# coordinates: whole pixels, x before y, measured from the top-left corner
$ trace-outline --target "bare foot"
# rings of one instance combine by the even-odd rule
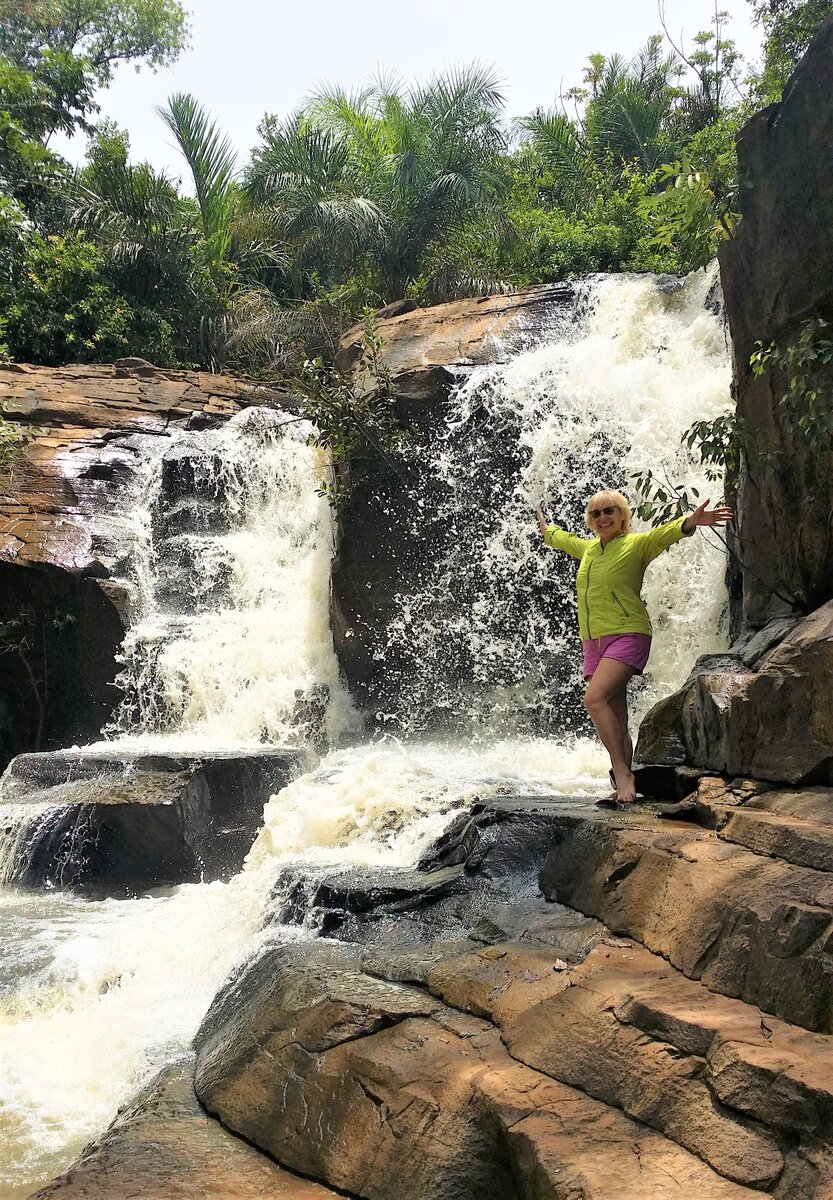
[[[636,799],[636,783],[634,775],[628,768],[616,772],[616,799],[619,804],[632,804]]]

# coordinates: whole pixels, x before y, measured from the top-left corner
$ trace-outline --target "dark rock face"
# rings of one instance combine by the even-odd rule
[[[333,568],[332,623],[336,652],[360,706],[372,709],[391,703],[384,690],[402,667],[393,654],[380,666],[388,624],[400,614],[397,596],[418,593],[429,585],[446,540],[454,533],[432,520],[444,495],[441,487],[404,462],[397,474],[383,460],[366,461],[369,483],[358,483],[339,522],[337,552]],[[528,289],[513,294],[458,301],[415,310],[378,322],[384,345],[384,361],[393,374],[399,402],[399,417],[411,432],[414,447],[430,444],[443,428],[447,399],[463,365],[484,364],[504,359],[508,348],[535,333],[558,312],[570,313],[575,303],[572,286],[561,284]],[[361,329],[347,333],[336,363],[345,371],[357,362]]]
[[[427,853],[416,869],[408,871],[353,869],[322,873],[288,868],[276,883],[272,918],[283,923],[297,923],[349,943],[387,947],[399,947],[472,935],[483,942],[504,937],[503,918],[494,914],[499,904],[512,904],[513,921],[520,922],[512,935],[537,938],[537,871],[556,840],[561,814],[576,804],[572,797],[513,797],[476,805],[471,815],[462,815]],[[596,926],[579,917],[576,932],[577,938],[594,937]],[[574,954],[569,946],[561,946],[560,953],[569,959]]]
[[[118,607],[118,596],[104,590],[96,579],[76,577],[55,567],[25,571],[0,561],[0,623],[4,624],[3,652],[0,656],[0,772],[21,747],[47,749],[93,739],[109,718],[117,699],[115,658],[124,634],[124,618]]]
[[[750,429],[748,465],[740,481],[739,513],[740,551],[744,564],[742,612],[736,615],[736,627],[759,628],[773,616],[792,610],[808,612],[833,596],[833,551],[826,519],[818,519],[833,507],[833,456],[813,451],[790,429],[779,404],[788,382],[777,372],[755,379],[748,363],[756,342],[788,341],[803,318],[833,314],[833,228],[828,216],[833,208],[833,160],[828,150],[833,139],[833,107],[830,103],[830,64],[833,57],[833,18],[826,19],[788,83],[781,102],[760,112],[745,126],[738,143],[742,219],[735,236],[723,245],[719,254],[726,311],[733,341],[738,414]],[[773,458],[770,453],[773,439],[782,452]]]
[[[133,895],[152,887],[227,878],[239,871],[261,823],[263,806],[270,794],[284,785],[298,767],[299,751],[262,751],[175,757],[65,752],[23,755],[14,760],[4,781],[0,823],[4,822],[4,805],[13,805],[15,827],[25,826],[12,878],[17,887],[60,887],[95,897]],[[24,810],[30,805],[33,816],[27,821]]]

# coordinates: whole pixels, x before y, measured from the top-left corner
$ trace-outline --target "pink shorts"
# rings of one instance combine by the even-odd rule
[[[583,674],[585,679],[590,679],[603,658],[615,659],[632,667],[636,674],[642,674],[648,659],[651,647],[651,636],[638,633],[610,634],[597,639],[583,640]]]

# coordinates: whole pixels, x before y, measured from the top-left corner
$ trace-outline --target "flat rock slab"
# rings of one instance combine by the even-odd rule
[[[833,790],[823,787],[784,790],[780,789],[763,790],[751,786],[751,781],[731,781],[707,777],[700,781],[696,791],[683,808],[687,817],[692,817],[706,827],[716,829],[722,839],[747,847],[756,853],[782,859],[795,864],[829,872],[833,871]],[[662,813],[666,817],[674,817],[671,809]]]
[[[539,874],[544,895],[603,921],[615,932],[632,936],[714,991],[743,999],[771,1013],[812,1030],[833,1032],[833,878],[830,874],[753,853],[722,840],[715,831],[675,826],[636,813],[604,820],[588,814],[565,814],[561,819],[561,836]]]
[[[227,878],[239,870],[260,826],[264,802],[290,779],[303,759],[303,751],[276,748],[229,753],[167,754],[128,753],[117,748],[20,755],[11,763],[4,778],[0,806],[0,827],[15,831],[17,850],[9,875],[18,887],[62,887],[91,896],[128,896],[152,887]]]
[[[722,1178],[700,1159],[642,1123],[513,1059],[493,1025],[450,1007],[421,989],[366,976],[356,959],[356,948],[316,943],[269,947],[224,988],[197,1036],[196,1092],[204,1104],[227,1125],[293,1169],[368,1200],[528,1200],[531,1196],[559,1200],[638,1200],[687,1196],[731,1200],[761,1194]],[[551,994],[549,976],[538,998]]]
[[[86,1149],[71,1169],[31,1196],[29,1200],[151,1200],[286,1200],[335,1200],[335,1193],[317,1183],[292,1175],[208,1117],[194,1096],[191,1063],[166,1068],[115,1120],[105,1135]]]

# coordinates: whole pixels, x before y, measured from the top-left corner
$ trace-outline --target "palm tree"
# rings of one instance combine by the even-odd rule
[[[192,253],[197,233],[188,206],[180,197],[173,182],[163,173],[156,173],[149,164],[129,165],[124,155],[99,160],[78,174],[71,195],[70,219],[73,225],[86,231],[107,253],[113,263],[130,268],[129,277],[132,289],[140,300],[149,304],[162,278],[174,276],[187,282]]]
[[[585,80],[593,85],[582,119],[572,119],[563,112],[538,110],[519,123],[533,149],[553,177],[557,199],[568,211],[581,209],[610,182],[615,183],[626,169],[635,167],[646,174],[660,166],[675,149],[668,125],[681,90],[673,83],[679,67],[676,55],[662,55],[660,37],[652,37],[629,63],[619,55],[593,57]]]
[[[362,270],[378,304],[400,299],[418,279],[430,292],[432,280],[422,277],[444,241],[469,223],[491,221],[500,227],[500,201],[508,186],[497,159],[506,146],[500,120],[503,100],[493,73],[474,65],[436,77],[425,86],[409,88],[383,78],[364,91],[351,95],[338,88],[319,91],[285,126],[272,122],[262,126],[263,146],[256,150],[246,177],[248,195],[276,212],[288,236],[301,238],[307,252],[328,275]]]

